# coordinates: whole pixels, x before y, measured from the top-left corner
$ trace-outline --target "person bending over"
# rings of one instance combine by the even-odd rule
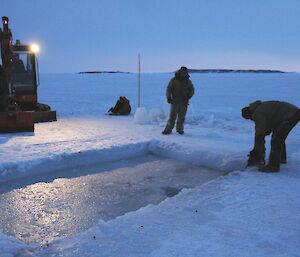
[[[281,163],[287,163],[286,154],[286,146],[285,141],[289,133],[300,120],[300,112],[299,108],[287,102],[275,101],[261,101],[259,100],[252,103],[248,106],[242,109],[242,117],[254,121],[255,125],[255,133],[254,146],[247,157],[249,157],[247,166],[259,166],[259,170],[262,172],[279,172]],[[271,149],[269,157],[269,161],[267,165],[265,165],[265,136],[269,135],[272,134],[271,141]]]

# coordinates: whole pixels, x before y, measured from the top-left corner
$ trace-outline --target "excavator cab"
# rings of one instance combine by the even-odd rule
[[[22,108],[23,109],[32,109],[33,105],[37,102],[37,88],[38,84],[37,75],[37,70],[35,53],[31,52],[29,46],[20,45],[20,41],[17,40],[16,44],[13,47],[13,57],[12,76],[12,80],[14,87],[15,92],[17,101]]]
[[[13,50],[13,56],[12,79],[14,87],[17,102],[21,109],[25,111],[35,111],[35,122],[41,122],[56,121],[56,112],[51,110],[49,106],[45,104],[38,103],[38,98],[37,91],[39,83],[39,76],[38,63],[37,59],[36,54],[38,50],[38,46],[34,45],[21,45],[20,40],[16,40],[16,43],[12,46]]]

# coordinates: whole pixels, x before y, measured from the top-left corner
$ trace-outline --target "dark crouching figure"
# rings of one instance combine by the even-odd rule
[[[124,96],[120,96],[119,100],[117,102],[114,107],[110,108],[108,111],[110,115],[129,115],[131,111],[131,108],[129,100]]]
[[[300,120],[300,110],[295,106],[287,102],[273,101],[257,101],[242,109],[242,114],[243,118],[253,120],[255,123],[255,141],[253,150],[249,152],[248,166],[260,166],[259,170],[263,172],[276,172],[280,171],[280,163],[286,163],[286,148],[285,141],[289,133]],[[265,136],[272,134],[271,143],[271,148],[268,165],[264,166],[265,160]]]
[[[171,133],[174,127],[176,119],[177,117],[176,129],[179,134],[184,134],[184,129],[183,125],[184,123],[189,101],[194,94],[194,86],[189,78],[188,69],[185,67],[181,67],[175,74],[175,76],[170,81],[167,87],[166,94],[168,103],[171,104],[171,108],[169,118],[166,126],[162,134],[166,135]]]

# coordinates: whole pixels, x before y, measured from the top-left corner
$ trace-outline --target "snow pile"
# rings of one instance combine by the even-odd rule
[[[149,123],[148,112],[146,108],[144,107],[138,107],[134,115],[134,123],[137,124],[147,124]]]
[[[164,111],[163,108],[152,108],[149,112],[149,119],[151,123],[157,123],[164,122],[166,120],[166,116]]]
[[[170,104],[166,104],[162,106],[164,107],[158,108],[150,108],[149,112],[146,107],[141,107],[137,109],[134,115],[134,122],[137,124],[157,124],[166,123],[167,120],[169,115],[170,109]],[[197,119],[192,105],[190,105],[187,112],[186,116],[186,120],[185,123],[188,124],[196,124],[203,121],[200,120],[202,119]]]

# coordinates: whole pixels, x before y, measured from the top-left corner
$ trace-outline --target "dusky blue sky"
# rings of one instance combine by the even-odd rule
[[[41,53],[39,54],[40,70],[46,73],[59,72],[63,73],[93,70],[108,70],[137,71],[137,55],[141,54],[142,71],[147,72],[172,71],[183,65],[193,68],[228,68],[245,69],[254,68],[277,69],[300,72],[300,0],[180,0],[97,0],[16,0],[10,1],[6,0],[1,2],[0,15],[5,15],[9,17],[14,39],[20,39],[24,43],[38,42],[41,46]]]

